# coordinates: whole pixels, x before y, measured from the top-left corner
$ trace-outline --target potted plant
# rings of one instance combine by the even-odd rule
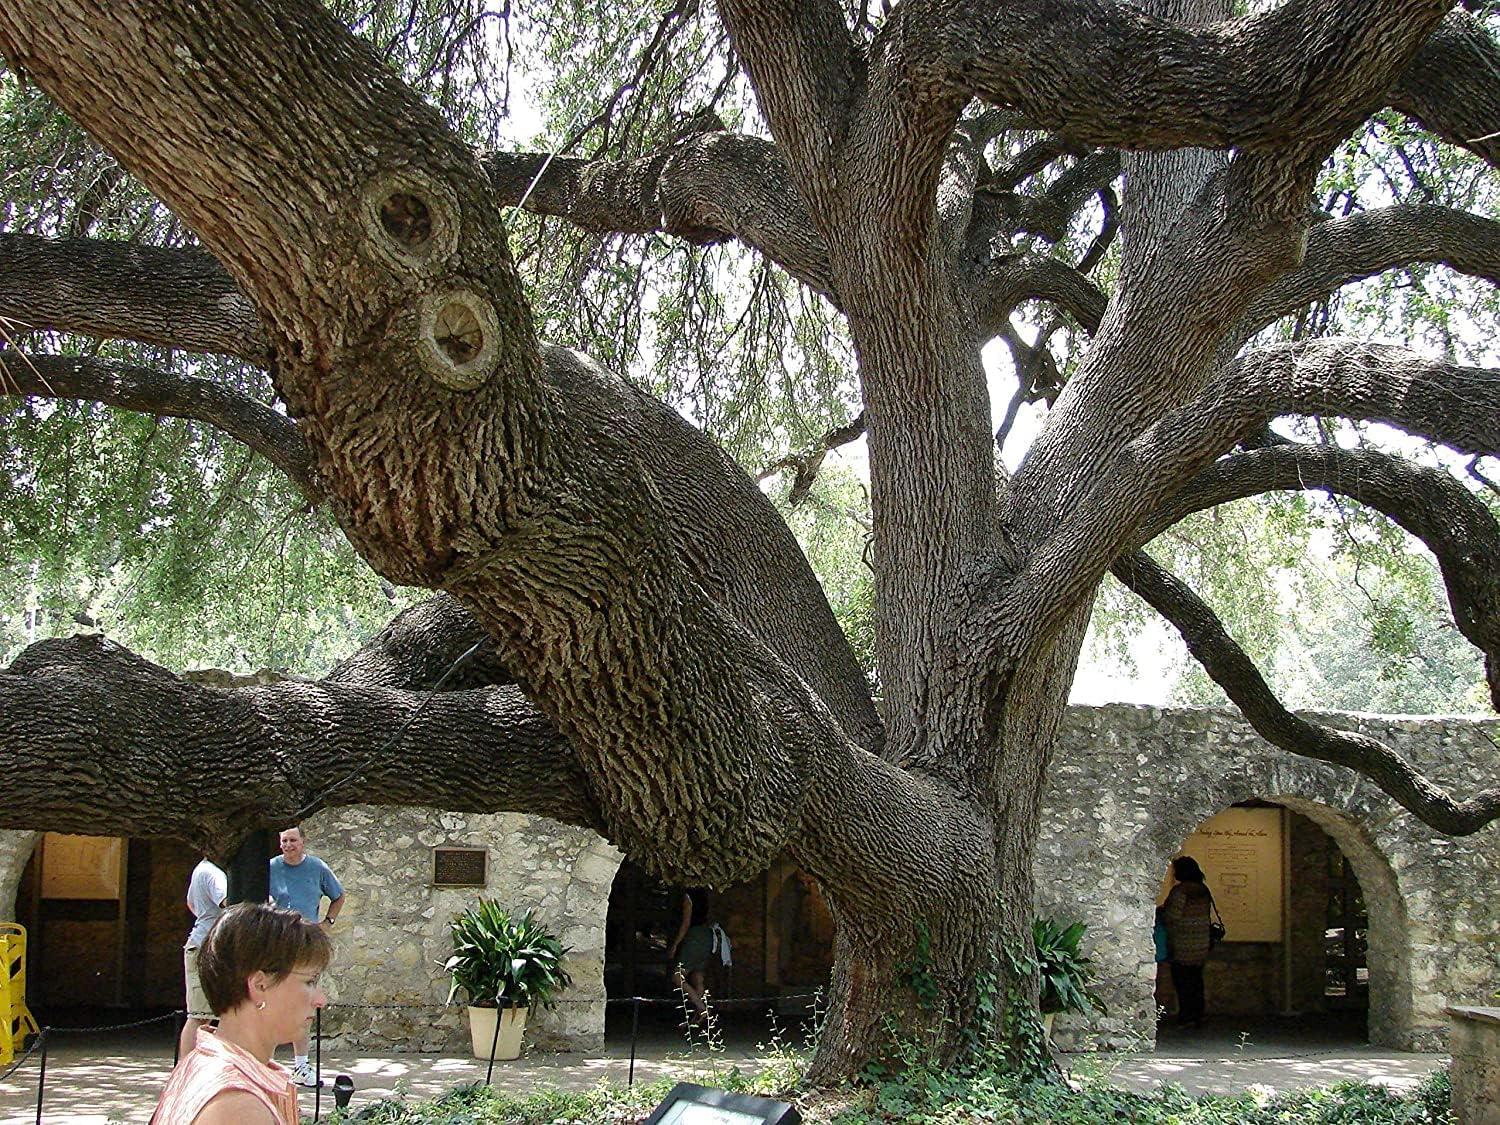
[[[1046,1034],[1050,1037],[1055,1014],[1066,1012],[1086,1014],[1093,1010],[1108,1013],[1105,1004],[1090,987],[1094,974],[1092,961],[1081,954],[1080,945],[1087,928],[1086,922],[1076,921],[1065,925],[1048,918],[1035,918],[1033,928],[1033,935],[1040,982],[1040,1009]]]
[[[453,953],[443,967],[453,977],[447,1003],[462,989],[467,996],[473,1054],[480,1059],[513,1059],[518,1057],[528,1013],[538,1006],[553,1007],[555,995],[572,983],[561,962],[569,951],[530,911],[516,919],[492,900],[482,899],[454,918],[451,927]]]

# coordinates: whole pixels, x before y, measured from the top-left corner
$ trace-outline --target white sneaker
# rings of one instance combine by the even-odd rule
[[[292,1068],[291,1079],[297,1085],[307,1088],[317,1088],[319,1082],[310,1063],[303,1063]]]

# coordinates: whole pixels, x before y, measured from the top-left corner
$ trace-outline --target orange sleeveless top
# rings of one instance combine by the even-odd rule
[[[199,1028],[195,1048],[182,1059],[171,1074],[151,1120],[151,1125],[190,1125],[212,1098],[225,1091],[243,1091],[254,1095],[271,1111],[279,1125],[298,1125],[297,1095],[287,1070],[275,1062],[263,1063],[235,1044],[222,1040],[207,1028]]]

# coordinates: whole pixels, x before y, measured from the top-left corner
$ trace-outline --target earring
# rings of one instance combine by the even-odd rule
[[[267,1001],[263,1000],[256,1006],[256,1011],[261,1011],[265,1009],[267,1005]]]

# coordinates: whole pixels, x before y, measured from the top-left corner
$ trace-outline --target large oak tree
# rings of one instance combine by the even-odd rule
[[[820,882],[838,924],[831,1010],[813,1077],[845,1075],[883,1049],[887,1015],[904,1009],[919,932],[939,999],[917,1016],[942,1052],[959,1048],[988,974],[1027,939],[1040,796],[1096,589],[1111,571],[1177,627],[1207,671],[1274,745],[1358,770],[1439,831],[1470,833],[1500,815],[1500,792],[1450,795],[1413,770],[1394,747],[1292,716],[1203,600],[1142,549],[1190,513],[1272,489],[1325,489],[1386,515],[1438,556],[1457,628],[1483,653],[1491,697],[1500,703],[1500,527],[1460,479],[1377,449],[1291,442],[1269,426],[1286,414],[1383,422],[1472,458],[1500,455],[1500,382],[1494,372],[1359,339],[1258,335],[1352,281],[1420,262],[1500,280],[1495,222],[1429,202],[1330,215],[1314,203],[1319,167],[1375,114],[1394,112],[1492,165],[1500,155],[1500,56],[1482,21],[1445,0],[1288,0],[1247,13],[1221,0],[1000,0],[971,6],[900,0],[877,17],[824,0],[720,0],[716,16],[751,84],[768,136],[735,133],[701,120],[653,148],[593,158],[476,150],[369,48],[313,0],[0,0],[0,50],[195,234],[194,249],[0,232],[0,314],[32,329],[143,342],[263,367],[284,410],[208,375],[78,355],[6,352],[0,391],[206,421],[246,443],[334,516],[355,549],[391,582],[440,591],[323,679],[223,692],[195,685],[97,637],[35,643],[0,678],[0,762],[8,781],[3,826],[178,836],[224,852],[251,827],[282,824],[303,810],[362,801],[534,812],[598,830],[664,878],[719,885],[751,875],[785,852]],[[857,355],[861,416],[869,450],[879,707],[796,542],[761,490],[694,425],[581,355],[540,342],[509,248],[503,210],[512,204],[598,232],[653,232],[698,243],[736,239],[838,310]],[[1000,467],[980,347],[999,335],[1015,350],[1023,396],[1047,401],[1046,426],[1013,474]],[[1088,340],[1064,370],[1016,328],[1016,310],[1041,303]],[[1096,236],[1081,255],[1044,251],[1090,220]]]

